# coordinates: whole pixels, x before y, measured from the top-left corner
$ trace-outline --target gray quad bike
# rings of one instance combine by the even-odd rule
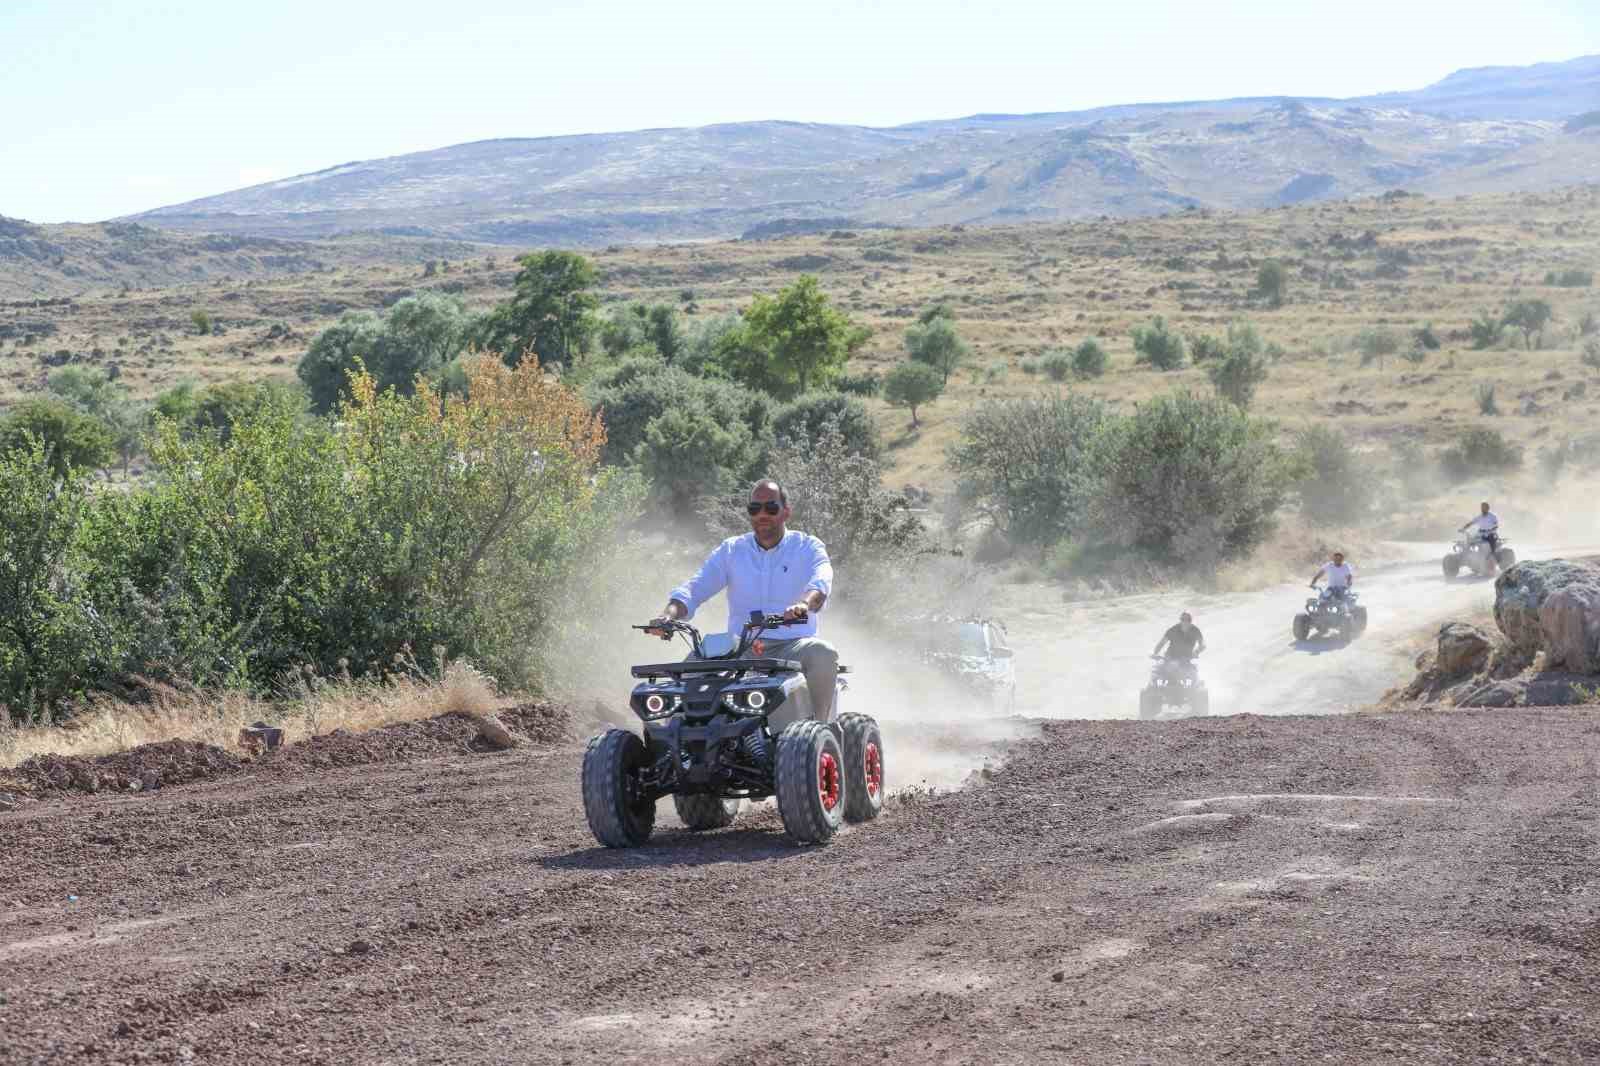
[[[1153,654],[1154,663],[1148,684],[1141,690],[1139,716],[1146,720],[1158,718],[1167,707],[1181,707],[1185,716],[1201,717],[1209,715],[1209,692],[1199,675],[1196,660],[1192,658],[1170,658]]]
[[[1500,538],[1498,550],[1492,548],[1490,542],[1479,532],[1473,531],[1454,541],[1442,561],[1442,571],[1446,580],[1453,580],[1464,569],[1479,577],[1489,577],[1516,564],[1516,553],[1507,546],[1504,538]]]
[[[1358,594],[1352,589],[1341,590],[1323,587],[1318,595],[1308,598],[1303,611],[1295,615],[1293,622],[1293,634],[1296,641],[1304,642],[1316,637],[1333,636],[1347,642],[1363,635],[1368,625],[1367,608],[1358,603]]]
[[[642,734],[615,727],[590,739],[582,765],[582,794],[587,821],[598,843],[612,848],[642,847],[653,833],[657,800],[671,795],[680,820],[692,832],[730,826],[744,801],[774,797],[786,832],[801,843],[826,843],[845,822],[864,822],[878,817],[885,795],[884,749],[878,724],[870,715],[838,712],[846,684],[841,675],[830,722],[815,721],[799,662],[760,656],[759,635],[788,624],[782,616],[753,613],[736,642],[721,633],[704,638],[693,626],[677,621],[632,628],[686,638],[693,654],[687,661],[634,666],[630,706],[642,721]]]

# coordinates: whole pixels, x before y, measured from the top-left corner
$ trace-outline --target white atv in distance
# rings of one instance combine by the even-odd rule
[[[1454,579],[1463,568],[1480,577],[1489,577],[1516,564],[1515,552],[1507,546],[1504,538],[1500,538],[1498,550],[1493,550],[1487,538],[1481,531],[1471,531],[1453,543],[1442,561],[1443,574],[1447,580]]]

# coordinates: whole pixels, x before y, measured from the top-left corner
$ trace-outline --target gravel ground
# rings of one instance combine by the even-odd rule
[[[1595,708],[1135,722],[1057,720],[962,792],[901,794],[878,820],[814,849],[789,845],[771,808],[747,811],[732,829],[694,836],[666,824],[648,848],[621,853],[593,847],[577,800],[578,743],[563,739],[496,754],[472,751],[447,729],[404,746],[376,741],[378,761],[281,758],[150,792],[45,790],[0,818],[0,1062],[397,1063],[711,1062],[792,1066],[853,1058],[894,1062],[1571,1062],[1600,1060],[1600,916],[1597,912]]]

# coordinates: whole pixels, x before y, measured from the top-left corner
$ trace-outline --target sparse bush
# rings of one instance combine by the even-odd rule
[[[1496,403],[1496,386],[1491,383],[1480,383],[1475,390],[1475,397],[1480,414],[1491,416],[1498,415],[1500,412]]]
[[[940,301],[932,305],[919,314],[918,323],[925,326],[941,319],[952,322],[956,320],[956,314],[947,302]]]
[[[1198,332],[1190,332],[1185,334],[1190,356],[1196,365],[1221,357],[1226,353],[1227,347],[1223,339],[1215,335]]]
[[[872,397],[879,395],[882,389],[882,378],[874,369],[857,374],[846,374],[837,379],[834,386],[841,392],[855,396]]]
[[[1600,338],[1590,338],[1584,344],[1580,360],[1582,364],[1594,370],[1600,371]]]
[[[1034,376],[1040,373],[1042,369],[1040,359],[1024,359],[1019,362],[1019,367],[1023,373],[1030,376]]]
[[[1502,472],[1519,468],[1523,461],[1522,449],[1507,441],[1499,431],[1482,427],[1476,427],[1463,432],[1455,444],[1440,453],[1440,467],[1451,480],[1460,481],[1482,473]]]
[[[1075,376],[1082,380],[1100,377],[1106,370],[1109,362],[1108,355],[1100,344],[1093,338],[1087,338],[1074,349],[1072,355],[1072,365]]]
[[[1066,349],[1051,349],[1043,354],[1039,360],[1039,367],[1051,381],[1062,382],[1073,372],[1074,362],[1073,354]]]
[[[1120,545],[1137,549],[1154,561],[1196,569],[1247,554],[1271,532],[1288,487],[1291,468],[1273,440],[1271,424],[1252,418],[1230,402],[1178,392],[1141,404],[1134,415],[1117,421],[1104,437],[1101,464],[1105,484],[1097,503],[1097,522],[1102,533]]]
[[[204,310],[197,309],[191,312],[191,321],[198,335],[209,335],[213,330],[214,323],[210,314]]]
[[[1413,332],[1413,339],[1415,347],[1430,351],[1437,350],[1441,347],[1441,340],[1435,331],[1432,322]]]
[[[1420,344],[1417,344],[1401,353],[1401,357],[1414,367],[1420,366],[1428,357],[1428,349]]]
[[[891,407],[906,407],[911,412],[913,429],[919,425],[917,409],[932,403],[943,393],[944,384],[938,372],[925,364],[905,361],[893,368],[886,377],[884,383],[884,398]]]
[[[1085,526],[1100,483],[1097,461],[1099,439],[1112,417],[1100,400],[1068,395],[987,401],[969,412],[963,420],[960,438],[948,457],[958,481],[958,494],[986,518],[997,532],[1015,544],[1050,545]]]
[[[1226,354],[1212,362],[1208,374],[1219,395],[1233,403],[1242,410],[1248,410],[1257,388],[1268,376],[1268,357],[1264,343],[1255,328],[1247,323],[1239,322],[1229,325]]]
[[[1325,426],[1311,426],[1296,434],[1293,455],[1297,486],[1303,515],[1319,524],[1340,525],[1357,523],[1365,518],[1372,506],[1375,484],[1372,473],[1357,454],[1349,439],[1339,430]]]
[[[1257,273],[1256,294],[1267,302],[1268,307],[1277,308],[1283,304],[1286,293],[1289,272],[1279,260],[1269,259],[1261,264]]]
[[[1469,331],[1474,349],[1481,350],[1488,349],[1499,342],[1505,326],[1503,319],[1484,310],[1469,325]]]
[[[1578,332],[1580,337],[1590,337],[1600,332],[1600,320],[1593,311],[1586,311],[1578,323]]]
[[[1589,287],[1593,285],[1594,276],[1593,271],[1571,268],[1558,271],[1551,271],[1547,273],[1545,280],[1546,286],[1569,287]]]
[[[1381,371],[1384,367],[1386,358],[1397,353],[1401,347],[1401,338],[1396,332],[1385,327],[1363,329],[1356,335],[1355,346],[1361,357],[1361,366],[1367,366],[1376,361]]]
[[[99,470],[109,466],[117,455],[116,436],[105,422],[58,399],[29,399],[13,405],[0,423],[0,454],[30,453],[36,445],[42,447],[48,463],[59,477],[73,470]]]
[[[1158,315],[1147,325],[1134,328],[1132,335],[1133,344],[1137,354],[1135,363],[1146,363],[1161,371],[1177,370],[1185,363],[1185,346],[1182,338],[1176,331],[1169,328],[1163,317]]]
[[[909,328],[905,335],[905,346],[912,360],[932,367],[941,373],[941,382],[947,384],[950,374],[970,357],[971,349],[956,331],[952,318],[941,313]]]

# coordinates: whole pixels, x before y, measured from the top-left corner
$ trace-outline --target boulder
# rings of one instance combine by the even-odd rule
[[[1600,579],[1593,585],[1568,585],[1549,594],[1540,607],[1539,617],[1546,643],[1546,664],[1583,674],[1600,674]]]
[[[1530,654],[1550,647],[1541,616],[1541,609],[1552,594],[1563,589],[1579,587],[1600,591],[1600,567],[1564,559],[1520,563],[1503,572],[1496,580],[1494,613],[1497,625],[1514,647]],[[1571,608],[1563,607],[1563,617]]]
[[[1462,622],[1449,622],[1440,627],[1435,668],[1443,675],[1449,677],[1478,673],[1486,667],[1493,644],[1491,637],[1476,626]]]

